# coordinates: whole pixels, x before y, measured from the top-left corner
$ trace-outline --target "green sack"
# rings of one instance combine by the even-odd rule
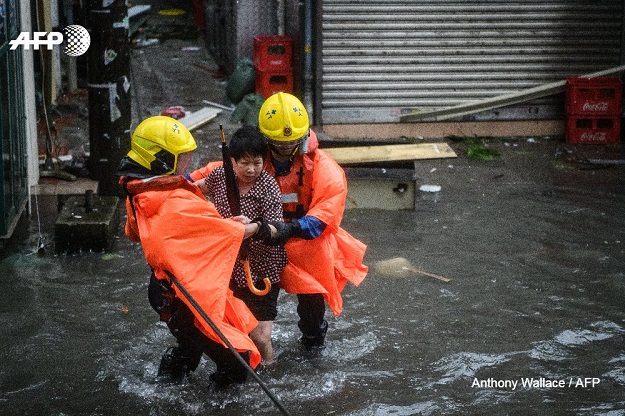
[[[254,126],[258,126],[258,115],[261,107],[265,100],[262,96],[255,94],[248,94],[243,98],[234,111],[231,116],[231,121],[236,122],[240,122],[244,125]]]
[[[255,70],[252,61],[248,58],[242,58],[237,63],[235,70],[228,80],[226,87],[226,96],[231,103],[238,104],[247,94],[255,92]]]

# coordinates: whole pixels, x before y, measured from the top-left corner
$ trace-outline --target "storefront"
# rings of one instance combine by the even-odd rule
[[[623,63],[623,2],[619,0],[601,0],[589,2],[576,0],[511,1],[507,0],[394,0],[365,0],[356,2],[347,0],[323,0],[315,12],[322,15],[317,26],[317,89],[316,124],[398,123],[402,114],[412,111],[425,111],[444,108],[515,92],[553,82],[618,66]],[[465,121],[539,120],[563,118],[563,93],[465,117]]]

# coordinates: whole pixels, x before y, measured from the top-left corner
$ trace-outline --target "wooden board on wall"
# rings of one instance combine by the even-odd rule
[[[339,164],[360,163],[412,160],[424,159],[447,158],[453,158],[457,157],[456,153],[451,149],[447,143],[422,143],[418,144],[379,145],[373,146],[365,146],[334,148],[325,148],[323,150],[331,155]]]

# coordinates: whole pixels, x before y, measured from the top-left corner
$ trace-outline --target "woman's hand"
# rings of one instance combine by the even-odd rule
[[[257,233],[259,228],[259,224],[256,222],[252,222],[245,225],[244,239],[250,238],[251,237]]]
[[[200,189],[203,194],[205,194],[207,193],[207,189],[204,178],[201,179],[194,182],[194,184]]]
[[[245,225],[249,224],[251,221],[249,218],[244,215],[240,215],[232,217],[232,219]]]

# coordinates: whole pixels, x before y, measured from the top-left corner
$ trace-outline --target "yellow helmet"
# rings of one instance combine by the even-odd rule
[[[258,118],[259,122],[259,128],[262,134],[271,142],[286,143],[284,142],[302,141],[306,139],[309,131],[309,118],[306,109],[299,99],[289,93],[279,92],[266,99],[260,109]]]
[[[166,116],[154,116],[146,119],[140,123],[134,131],[131,140],[131,149],[127,155],[131,159],[158,175],[167,175],[176,172],[178,158],[180,154],[192,151],[197,148],[196,142],[187,128],[177,120]]]

